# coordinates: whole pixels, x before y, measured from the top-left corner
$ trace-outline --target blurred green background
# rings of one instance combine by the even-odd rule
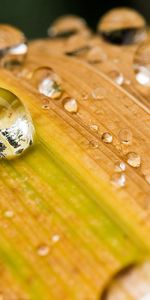
[[[134,7],[144,15],[149,22],[150,16],[150,0],[120,0],[116,1],[112,0],[84,0],[21,0],[0,0],[0,23],[8,23],[16,26],[20,28],[26,34],[28,38],[33,38],[46,36],[48,26],[54,19],[61,15],[70,13],[79,15],[85,18],[91,27],[94,29],[99,18],[105,12],[113,7],[120,6],[125,6]]]

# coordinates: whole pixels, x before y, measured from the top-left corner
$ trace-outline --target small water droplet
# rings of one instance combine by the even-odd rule
[[[56,21],[49,27],[48,32],[48,34],[50,38],[67,38],[79,33],[87,29],[87,26],[85,20],[77,16],[71,15],[66,15],[56,19]]]
[[[103,100],[105,96],[106,92],[104,88],[100,87],[98,87],[92,91],[91,94],[92,98],[95,100]]]
[[[110,11],[104,15],[98,24],[98,31],[106,41],[116,44],[130,44],[139,42],[143,41],[146,37],[145,22],[144,18],[137,12],[134,10],[130,8],[115,8]]]
[[[62,95],[63,90],[62,89],[61,79],[60,78],[51,68],[47,67],[38,67],[33,73],[31,80],[34,86],[37,88],[40,93],[52,99],[59,99]]]
[[[15,27],[4,24],[0,24],[0,49],[1,55],[0,62],[1,66],[11,69],[15,66],[17,66],[21,64],[24,60],[28,50],[27,41],[23,33]]]
[[[4,211],[4,216],[7,218],[12,218],[14,216],[14,212],[11,210],[8,210]]]
[[[90,127],[91,130],[97,132],[99,127],[98,126],[97,124],[91,124]]]
[[[122,161],[117,161],[115,164],[114,168],[115,172],[124,172],[126,169],[126,164]]]
[[[60,236],[56,234],[57,235],[53,235],[52,238],[52,242],[55,243],[59,242],[60,240]]]
[[[103,142],[105,143],[109,143],[107,144],[112,143],[113,139],[113,138],[112,134],[108,132],[104,132],[102,135],[102,137],[101,137]]]
[[[127,145],[132,143],[132,134],[131,130],[127,128],[122,128],[124,129],[121,129],[118,136],[119,136],[120,142]]]
[[[134,152],[131,152],[127,154],[127,163],[131,166],[135,168],[136,168],[140,167],[141,163],[141,159],[140,155]]]
[[[39,246],[38,245],[37,251],[38,255],[43,257],[48,255],[50,250],[48,246],[44,244]]]
[[[135,73],[135,77],[138,83],[144,86],[150,86],[150,41],[145,41],[147,42],[141,43],[136,52],[134,57],[134,61],[133,66]]]
[[[28,111],[27,111],[22,103],[18,97],[9,91],[2,88],[0,88],[0,157],[10,159],[14,158],[25,151],[33,143],[34,133],[34,127],[30,116]]]
[[[71,113],[76,113],[78,110],[78,105],[77,100],[69,97],[65,97],[67,98],[63,99],[63,105],[65,110]]]
[[[116,84],[121,86],[124,82],[124,78],[123,74],[116,70],[112,70],[114,71],[110,71],[108,74],[108,75]]]
[[[83,92],[82,99],[83,100],[85,101],[88,100],[88,94],[84,93]]]
[[[97,140],[93,140],[89,141],[89,147],[94,148],[95,149],[99,147],[99,144]]]
[[[88,52],[86,56],[87,61],[90,63],[99,63],[103,62],[107,60],[107,56],[103,49],[101,47],[97,46],[96,46],[92,48],[88,51]]]
[[[119,188],[120,187],[124,187],[126,183],[126,178],[125,174],[121,173],[116,172],[118,173],[113,173],[111,177],[111,180],[112,184]]]
[[[124,82],[126,85],[130,85],[131,84],[131,80],[127,79],[126,78]]]

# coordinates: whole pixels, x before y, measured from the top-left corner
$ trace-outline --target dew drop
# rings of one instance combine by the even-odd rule
[[[150,268],[150,263],[148,262],[143,262],[145,263],[139,265],[133,266],[130,267],[122,270],[118,275],[113,278],[105,291],[100,299],[105,300],[123,300],[127,299],[140,300],[150,300],[150,278],[149,274]]]
[[[67,97],[63,99],[63,105],[65,110],[71,113],[76,113],[78,110],[78,104],[76,99],[68,97]]]
[[[4,216],[7,218],[12,218],[14,216],[14,212],[11,210],[8,210],[4,211]]]
[[[137,50],[134,57],[134,61],[133,66],[135,74],[136,81],[140,84],[144,86],[150,86],[150,41],[146,41],[141,44],[140,45]]]
[[[130,129],[124,128],[122,129],[121,129],[118,136],[119,136],[119,138],[120,142],[127,145],[132,143],[132,133]]]
[[[34,128],[29,112],[25,108],[20,99],[15,95],[6,89],[0,88],[0,157],[3,158],[10,159],[14,158],[24,152],[28,148],[32,145],[34,136]]]
[[[50,38],[67,38],[79,33],[85,30],[87,30],[87,26],[85,20],[77,16],[71,15],[67,15],[59,18],[50,26],[48,30],[48,34]]]
[[[33,73],[31,80],[34,86],[37,88],[40,93],[52,99],[59,99],[62,95],[63,90],[62,89],[61,79],[60,78],[51,68],[47,67],[38,67]]]
[[[50,108],[48,104],[43,104],[42,107],[44,110],[49,110],[49,108]]]
[[[107,60],[107,56],[103,49],[102,48],[98,46],[95,46],[89,50],[86,56],[86,58],[89,63],[93,63],[93,64],[97,63],[101,63]]]
[[[90,148],[94,148],[95,149],[99,147],[99,145],[98,141],[94,140],[90,140],[92,141],[89,141],[89,146]]]
[[[92,91],[91,94],[92,99],[97,100],[103,100],[105,96],[106,92],[104,88],[100,87],[98,87]]]
[[[108,74],[108,75],[117,85],[121,86],[124,82],[124,78],[123,74],[117,71],[118,70],[112,70],[114,71],[110,71]]]
[[[20,65],[24,60],[28,50],[27,41],[24,35],[21,31],[14,27],[5,24],[1,24],[0,27],[0,50],[1,56],[0,61],[0,65],[7,68],[12,69],[16,66]]]
[[[141,163],[141,159],[140,155],[134,152],[131,152],[127,154],[127,163],[131,166],[135,168],[136,168],[140,167]]]
[[[113,139],[112,133],[111,135],[109,132],[105,132],[103,133],[101,138],[104,143],[109,143],[107,144],[112,143]]]
[[[104,15],[98,24],[98,31],[102,36],[105,40],[111,43],[122,45],[123,44],[131,44],[143,41],[146,37],[145,22],[144,18],[137,12],[135,10],[128,8],[115,8],[110,11]]]
[[[124,172],[126,169],[126,164],[122,161],[117,161],[115,164],[114,168],[115,172],[119,172],[117,173]]]
[[[119,172],[112,174],[111,179],[111,183],[117,187],[119,187],[117,188],[121,187],[125,186],[126,182],[126,178],[125,174],[121,173],[117,173]]]
[[[48,255],[50,250],[48,246],[44,244],[39,246],[38,245],[37,251],[38,255],[42,257],[47,256]]]
[[[98,126],[97,124],[91,124],[90,127],[91,130],[95,132],[97,132],[99,127]]]
[[[60,241],[60,236],[56,234],[57,235],[53,235],[51,240],[52,240],[53,243],[56,243]]]

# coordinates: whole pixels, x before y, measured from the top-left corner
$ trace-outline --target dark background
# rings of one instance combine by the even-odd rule
[[[70,13],[79,15],[85,18],[89,24],[93,29],[95,28],[100,16],[108,10],[114,7],[121,6],[126,6],[130,7],[135,8],[144,15],[148,22],[150,21],[150,0],[111,0],[85,0],[87,1],[81,0],[0,0],[0,23],[8,23],[16,26],[20,28],[26,34],[28,38],[33,38],[46,36],[47,29],[50,23],[56,18],[61,15]]]

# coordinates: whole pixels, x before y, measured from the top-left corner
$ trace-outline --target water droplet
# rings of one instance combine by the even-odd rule
[[[48,110],[50,109],[48,108],[50,108],[48,104],[43,104],[42,107],[43,109]]]
[[[37,251],[38,255],[43,257],[48,255],[50,250],[48,246],[44,244],[39,246],[38,245]]]
[[[99,63],[103,62],[107,60],[107,56],[103,49],[101,47],[97,46],[96,46],[92,48],[88,51],[88,52],[86,56],[87,61],[90,63]]]
[[[116,172],[120,173],[118,172],[124,172],[126,169],[126,164],[122,161],[117,161],[115,164],[114,168],[115,172]]]
[[[134,62],[133,66],[135,73],[135,77],[138,83],[144,86],[150,86],[150,41],[147,41],[141,44],[140,45],[137,50],[134,57]]]
[[[126,178],[125,174],[121,173],[120,173],[116,172],[118,173],[113,173],[111,177],[111,180],[112,184],[119,188],[120,187],[121,187],[125,186],[126,182]]]
[[[123,299],[144,300],[149,300],[150,298],[150,275],[149,277],[150,264],[149,262],[145,262],[139,265],[131,266],[125,269],[122,269],[111,281],[107,287],[102,296],[100,299],[105,300],[119,300]]]
[[[60,241],[60,236],[56,234],[57,235],[53,235],[52,238],[52,242],[54,243],[58,243],[56,242]]]
[[[119,134],[119,138],[121,142],[122,143],[127,145],[132,143],[132,133],[130,129],[124,128],[120,130]]]
[[[24,60],[28,50],[27,42],[25,37],[24,35],[21,31],[14,27],[5,24],[1,24],[3,25],[0,25],[0,49],[1,55],[0,62],[1,66],[11,69],[15,66],[17,65],[17,66],[21,64]]]
[[[141,163],[141,159],[140,155],[134,152],[131,152],[127,154],[127,163],[131,166],[135,168],[136,168],[140,167]]]
[[[118,44],[130,44],[143,41],[146,38],[145,21],[141,15],[139,13],[132,9],[128,8],[115,8],[110,11],[104,15],[98,24],[98,32],[102,35],[104,39],[111,43]]]
[[[99,144],[97,140],[93,140],[89,141],[89,147],[94,148],[95,149],[99,147]]]
[[[28,112],[18,97],[9,91],[2,88],[0,88],[0,157],[9,159],[14,158],[18,155],[25,151],[33,142],[34,132],[34,127],[30,116]]]
[[[109,143],[107,144],[112,143],[113,139],[112,133],[111,135],[109,132],[105,132],[104,134],[103,132],[101,139],[102,137],[102,141],[105,143]]]
[[[91,94],[92,98],[95,100],[100,100],[104,99],[106,93],[105,89],[101,87],[98,87],[92,91]]]
[[[98,130],[98,125],[96,124],[91,124],[90,127],[91,130],[97,132]]]
[[[65,110],[71,113],[76,113],[78,110],[78,105],[77,100],[69,97],[65,97],[67,98],[63,99],[63,105]]]
[[[124,78],[123,74],[117,71],[118,70],[112,70],[114,71],[110,71],[108,74],[108,75],[116,84],[121,86],[124,82]]]
[[[33,73],[31,80],[34,86],[37,88],[40,93],[52,99],[59,99],[62,95],[63,90],[62,89],[61,79],[60,78],[51,68],[47,67],[38,67]]]
[[[7,218],[12,218],[14,216],[14,212],[11,210],[8,210],[4,211],[4,216]]]
[[[71,15],[67,15],[59,18],[49,27],[48,32],[49,37],[54,38],[67,38],[74,35],[79,33],[87,29],[87,26],[85,20],[77,16]]]

